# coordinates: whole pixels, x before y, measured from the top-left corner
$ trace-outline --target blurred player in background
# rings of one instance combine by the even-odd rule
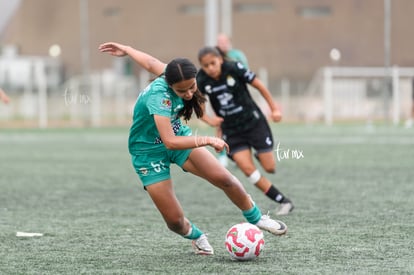
[[[411,106],[411,110],[410,117],[406,120],[405,125],[406,128],[411,128],[413,126],[414,114],[414,77],[412,80],[412,89]]]
[[[217,48],[213,47],[204,47],[199,52],[198,57],[201,67],[197,77],[197,82],[199,89],[203,94],[207,94],[216,116],[211,117],[206,114],[202,115],[202,120],[214,127],[221,127],[223,138],[229,145],[230,151],[228,155],[237,165],[247,177],[249,181],[262,191],[271,200],[280,204],[276,211],[276,215],[288,215],[294,208],[292,201],[282,194],[255,166],[251,149],[255,150],[254,154],[266,172],[275,174],[276,162],[273,150],[274,146],[272,134],[266,118],[252,98],[247,87],[248,83],[259,91],[269,105],[271,112],[271,119],[275,122],[279,122],[282,117],[279,107],[273,100],[270,92],[256,76],[241,63],[224,60]]]
[[[158,76],[155,80],[151,82],[139,96],[134,107],[133,122],[130,129],[129,142],[129,149],[132,159],[132,163],[146,190],[163,217],[169,229],[185,238],[192,240],[192,244],[196,254],[210,255],[214,253],[205,234],[184,216],[183,210],[174,192],[170,171],[170,164],[175,163],[184,170],[205,179],[215,186],[223,190],[228,197],[242,212],[247,221],[276,235],[284,234],[288,228],[284,223],[271,219],[266,215],[262,215],[260,210],[246,192],[239,180],[220,164],[213,154],[204,147],[209,146],[213,147],[217,152],[229,149],[227,143],[216,137],[192,135],[189,127],[182,124],[180,117],[184,117],[187,122],[194,112],[198,118],[203,115],[202,105],[206,100],[198,89],[196,79],[197,69],[188,59],[177,58],[166,64],[148,54],[121,44],[109,42],[99,46],[100,51],[116,56],[129,56],[144,69]]]
[[[11,101],[10,100],[6,93],[0,88],[0,100],[4,102],[6,104],[7,104]]]
[[[231,60],[240,62],[246,67],[244,68],[249,68],[248,64],[248,60],[246,56],[241,50],[233,48],[230,38],[226,35],[226,34],[222,33],[217,36],[217,45],[218,49],[222,52],[224,56]]]
[[[248,67],[248,61],[246,56],[241,50],[233,48],[230,38],[226,35],[226,34],[222,33],[217,36],[217,47],[220,52],[225,59],[241,62],[247,69]],[[222,151],[219,155],[219,159],[220,163],[224,166],[227,167],[228,163],[228,159],[225,151]],[[221,127],[216,127],[217,131],[216,134],[219,138],[220,137],[222,136]]]

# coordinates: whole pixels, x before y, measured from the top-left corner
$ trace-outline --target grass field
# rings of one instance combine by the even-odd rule
[[[279,162],[277,174],[268,176],[284,193],[293,199],[296,207],[291,215],[281,218],[289,227],[288,235],[276,237],[265,232],[265,247],[261,256],[253,262],[233,262],[224,248],[224,235],[230,226],[243,220],[241,213],[227,199],[223,193],[200,179],[174,168],[174,180],[177,194],[189,218],[210,235],[209,239],[215,250],[215,256],[197,256],[192,253],[190,242],[168,231],[162,219],[143,189],[131,166],[127,146],[128,129],[96,129],[0,130],[0,274],[323,274],[414,274],[414,129],[381,125],[367,128],[363,125],[311,126],[281,124],[275,128],[274,133],[279,142],[279,156],[286,157]],[[276,206],[251,185],[244,184],[264,213]],[[16,237],[18,231],[43,233],[43,237]],[[230,170],[245,183],[246,179],[230,164]],[[302,156],[291,152],[302,152]]]

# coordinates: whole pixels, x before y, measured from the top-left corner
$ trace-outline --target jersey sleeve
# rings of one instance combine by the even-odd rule
[[[233,67],[233,69],[238,77],[244,80],[245,82],[250,83],[255,79],[256,75],[255,73],[251,71],[247,68],[240,62],[234,62]]]
[[[152,115],[158,115],[167,117],[171,117],[172,109],[172,102],[171,95],[167,92],[168,87],[164,87],[163,85],[154,85],[152,92],[150,96],[147,104],[149,113]]]

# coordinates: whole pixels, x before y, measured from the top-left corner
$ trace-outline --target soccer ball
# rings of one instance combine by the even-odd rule
[[[226,235],[225,246],[231,257],[234,259],[243,261],[252,260],[259,256],[264,246],[265,240],[264,242],[263,232],[256,226],[250,223],[244,222],[232,226],[228,231]]]

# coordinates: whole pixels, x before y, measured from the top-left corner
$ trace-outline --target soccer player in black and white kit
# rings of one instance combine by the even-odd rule
[[[204,113],[202,120],[214,127],[221,127],[223,139],[227,142],[230,148],[229,156],[237,165],[247,177],[249,181],[262,191],[272,200],[281,204],[275,214],[279,215],[288,215],[294,207],[291,201],[276,188],[255,166],[252,155],[252,148],[264,171],[271,173],[275,173],[276,162],[273,150],[274,145],[272,133],[266,118],[252,98],[247,87],[248,83],[259,91],[269,105],[271,112],[271,119],[276,122],[281,121],[281,113],[279,108],[273,100],[269,91],[253,72],[246,68],[239,62],[225,61],[216,47],[204,47],[199,52],[198,57],[201,67],[197,76],[197,83],[200,91],[204,94],[208,95],[210,103],[216,115],[212,117]]]

